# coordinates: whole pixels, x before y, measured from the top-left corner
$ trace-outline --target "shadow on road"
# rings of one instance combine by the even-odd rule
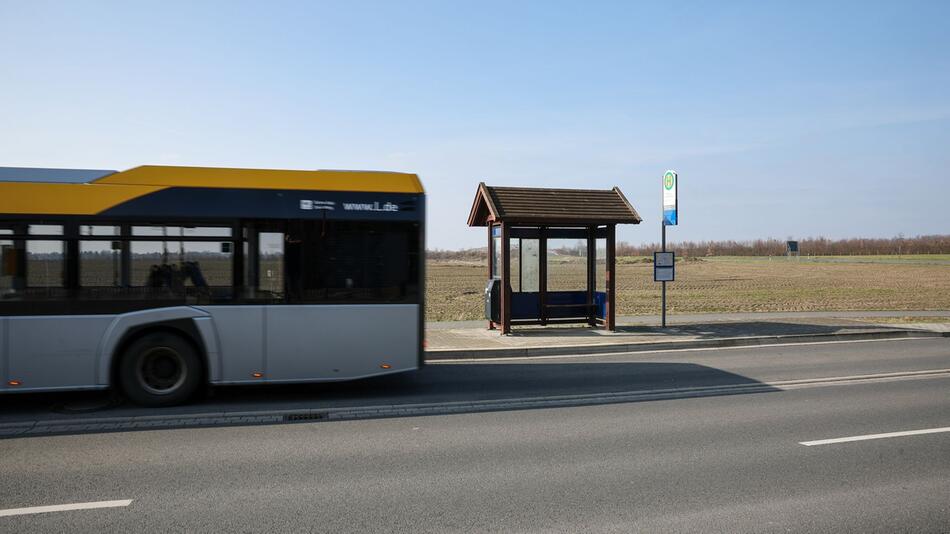
[[[811,336],[845,334],[866,331],[901,331],[903,328],[863,324],[856,322],[849,324],[845,324],[838,320],[833,323],[823,324],[812,321],[802,323],[781,321],[754,321],[676,325],[672,327],[674,332],[697,336],[702,339],[709,338],[731,338],[761,336],[784,336],[807,335]]]
[[[513,329],[512,338],[541,339],[553,337],[589,338],[608,339],[612,342],[622,342],[624,337],[637,337],[636,341],[664,340],[674,336],[688,336],[692,339],[723,339],[759,336],[830,335],[868,331],[903,331],[899,324],[892,327],[875,324],[864,324],[855,321],[850,323],[839,320],[830,321],[825,324],[814,319],[807,322],[767,321],[716,322],[677,324],[673,315],[669,327],[665,329],[654,326],[642,325],[618,325],[615,333],[605,333],[602,329],[581,326],[569,327],[560,326],[544,327],[517,327]]]
[[[280,410],[313,410],[388,405],[426,404],[451,402],[498,401],[578,395],[641,393],[684,388],[711,388],[719,386],[764,386],[751,392],[778,391],[752,379],[706,366],[687,363],[637,362],[578,362],[564,363],[547,361],[536,363],[476,363],[429,365],[415,372],[355,381],[335,383],[236,387],[218,387],[189,405],[169,408],[143,408],[131,405],[109,392],[26,394],[0,397],[0,424],[21,421],[68,420],[81,423],[83,419],[153,415],[167,416],[210,413],[269,412]],[[679,398],[747,393],[740,389],[735,391],[674,392],[664,398]],[[606,398],[593,404],[617,402]],[[577,404],[591,405],[589,400]]]

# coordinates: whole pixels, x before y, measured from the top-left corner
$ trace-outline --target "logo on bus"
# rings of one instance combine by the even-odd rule
[[[300,201],[300,210],[335,210],[335,202],[331,201],[311,200],[307,200],[305,199]]]
[[[390,202],[380,203],[379,201],[370,203],[361,203],[341,202],[343,209],[347,211],[388,212],[397,212],[401,210],[397,204]],[[301,210],[335,210],[337,202],[331,201],[302,199],[299,206]]]
[[[349,211],[364,211],[387,212],[398,212],[400,207],[396,204],[391,202],[386,202],[382,204],[378,202],[368,203],[349,203],[343,202],[343,209]]]

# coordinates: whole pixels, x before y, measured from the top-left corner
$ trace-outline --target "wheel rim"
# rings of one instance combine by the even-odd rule
[[[165,395],[173,393],[180,388],[187,378],[187,368],[183,357],[174,349],[167,347],[153,347],[143,352],[138,369],[137,377],[141,386],[148,392],[155,395]]]

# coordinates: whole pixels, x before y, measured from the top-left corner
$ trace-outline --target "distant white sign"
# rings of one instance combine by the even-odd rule
[[[677,225],[678,219],[678,176],[676,172],[672,170],[667,170],[663,177],[663,225]]]

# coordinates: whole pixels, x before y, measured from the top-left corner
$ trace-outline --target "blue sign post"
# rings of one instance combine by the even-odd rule
[[[672,170],[664,172],[662,184],[663,204],[663,219],[661,225],[661,253],[654,253],[654,263],[655,281],[660,281],[662,285],[661,327],[666,328],[666,282],[675,280],[675,271],[674,267],[675,257],[672,252],[666,253],[666,226],[678,224],[678,174]],[[664,265],[660,266],[658,261],[662,261]]]

